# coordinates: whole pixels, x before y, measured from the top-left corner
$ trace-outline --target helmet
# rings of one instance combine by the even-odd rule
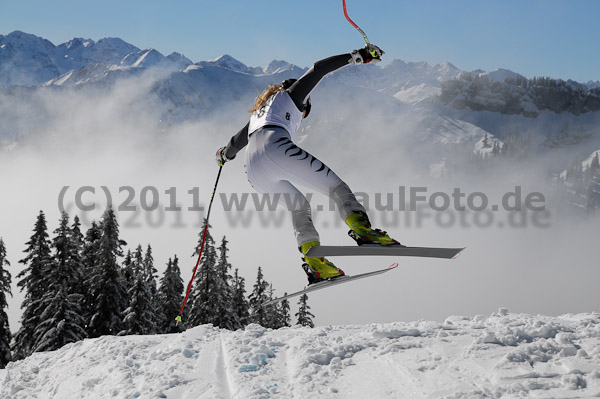
[[[286,90],[288,89],[298,80],[292,78],[291,79],[287,79],[282,82],[281,85],[285,91]],[[311,103],[310,96],[309,96],[304,104],[304,109],[302,110],[306,112],[305,116],[306,118],[309,114],[311,109]]]

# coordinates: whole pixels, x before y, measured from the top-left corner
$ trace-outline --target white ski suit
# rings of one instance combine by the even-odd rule
[[[343,221],[351,213],[356,211],[365,212],[364,208],[356,199],[349,187],[324,163],[295,144],[291,137],[300,126],[304,105],[312,91],[326,74],[353,62],[351,54],[344,54],[319,61],[291,86],[286,90],[275,94],[257,111],[251,115],[250,122],[231,139],[225,150],[226,159],[233,159],[239,150],[247,146],[245,165],[247,177],[251,185],[260,193],[278,196],[280,205],[284,205],[291,211],[295,234],[298,246],[311,241],[319,241],[319,236],[313,224],[310,203],[295,185],[300,185],[328,196],[334,201]]]

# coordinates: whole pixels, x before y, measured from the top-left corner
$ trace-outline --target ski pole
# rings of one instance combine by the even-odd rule
[[[200,248],[196,264],[194,268],[192,276],[188,284],[185,297],[184,299],[179,313],[175,320],[176,320],[176,327],[182,320],[182,315],[188,298],[190,293],[191,289],[201,258],[206,240],[207,232],[209,224],[208,223],[210,215],[213,202],[224,163],[220,163],[218,172],[214,187],[210,201],[208,210],[207,215],[205,219],[205,224]]]
[[[348,22],[355,28],[356,28],[363,37],[372,56],[375,57],[377,52],[373,49],[371,49],[371,44],[363,30],[350,18],[347,12],[346,1],[347,0],[342,0],[343,2],[343,8],[344,14]]]

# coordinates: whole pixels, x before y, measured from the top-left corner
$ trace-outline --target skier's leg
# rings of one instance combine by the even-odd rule
[[[301,252],[305,255],[309,248],[315,245],[319,245],[319,236],[312,221],[311,210],[309,202],[306,198],[293,184],[286,180],[281,180],[281,171],[273,161],[264,151],[263,140],[259,140],[260,137],[250,137],[246,158],[246,171],[249,182],[259,192],[278,196],[279,203],[285,205],[291,212],[296,239]],[[313,283],[322,279],[334,278],[343,275],[343,272],[325,258],[312,258],[304,256],[305,263],[303,267],[308,276],[309,283]]]
[[[278,129],[266,130],[264,151],[276,166],[278,175],[292,183],[299,184],[328,196],[334,201],[343,221],[353,212],[361,212],[366,213],[365,209],[357,200],[348,185],[339,178],[337,174],[321,161],[303,149],[293,143],[286,132],[282,130],[283,134]]]
[[[280,205],[285,206],[291,213],[295,236],[299,247],[308,242],[315,241],[319,242],[319,236],[312,221],[311,209],[309,201],[306,198],[295,186],[286,180],[282,180],[273,173],[277,170],[270,159],[266,156],[260,142],[252,137],[248,145],[246,164],[246,171],[248,180],[253,187],[260,193],[267,195],[277,196]]]
[[[336,204],[341,217],[353,232],[352,236],[360,246],[366,243],[384,245],[401,245],[384,231],[372,228],[365,209],[358,201],[348,186],[326,165],[315,157],[292,142],[284,129],[269,129],[263,131],[264,149],[265,154],[275,164],[278,171],[274,171],[277,175],[290,181],[310,188],[329,196]]]

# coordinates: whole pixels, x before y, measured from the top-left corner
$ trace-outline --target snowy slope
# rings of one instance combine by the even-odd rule
[[[427,321],[356,326],[330,326],[311,329],[295,327],[272,331],[252,324],[243,331],[232,332],[202,325],[181,334],[154,336],[106,337],[80,342],[49,353],[37,353],[22,361],[10,364],[5,371],[0,371],[0,397],[8,399],[27,398],[211,398],[395,398],[514,398],[518,397],[561,398],[590,397],[600,394],[600,313],[553,317],[512,314],[503,309],[489,317],[450,317],[443,323]]]
[[[524,77],[519,74],[509,70],[500,68],[492,71],[474,71],[481,77],[487,77],[494,81],[499,82],[504,82],[506,78],[511,78]]]
[[[67,72],[74,69],[79,69],[90,64],[117,65],[127,54],[140,51],[138,48],[118,38],[106,38],[95,42],[89,39],[76,38],[60,45],[56,46],[46,39],[19,31],[15,31],[5,36],[0,34],[0,87],[14,84],[36,86]]]

